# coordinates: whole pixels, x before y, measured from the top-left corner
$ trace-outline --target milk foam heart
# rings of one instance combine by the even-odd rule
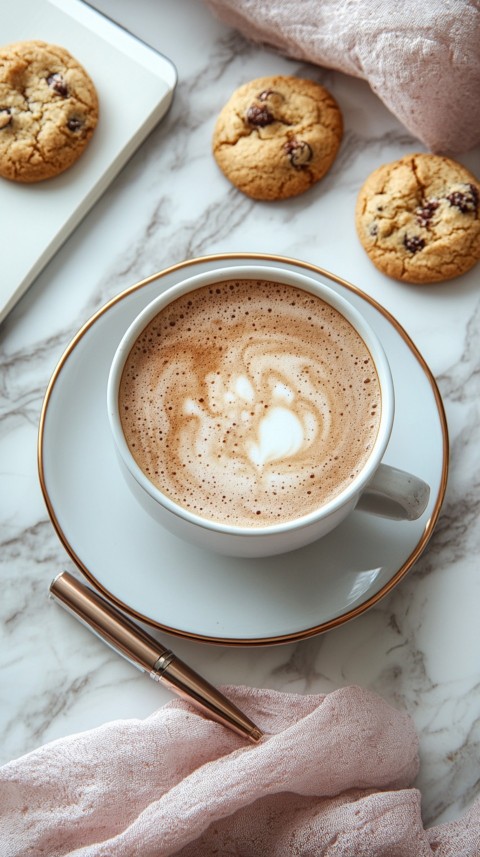
[[[287,458],[295,455],[302,447],[304,443],[304,429],[299,419],[294,412],[284,407],[273,407],[268,414],[260,420],[258,427],[258,442],[250,441],[247,445],[247,452],[251,462],[260,467],[270,462]]]
[[[304,516],[340,493],[361,470],[376,439],[381,413],[380,385],[371,355],[355,328],[335,309],[315,295],[292,286],[260,280],[232,280],[197,289],[163,308],[138,338],[126,362],[120,386],[119,403],[122,425],[129,448],[142,470],[155,485],[178,504],[206,518],[235,525],[260,527]]]

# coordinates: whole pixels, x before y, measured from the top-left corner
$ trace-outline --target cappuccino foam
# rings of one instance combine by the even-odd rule
[[[285,522],[308,514],[338,495],[361,472],[375,442],[382,413],[379,379],[369,350],[352,325],[335,309],[315,295],[293,286],[260,280],[231,280],[192,291],[163,308],[138,338],[127,359],[120,384],[119,407],[123,431],[132,455],[151,482],[180,506],[204,518],[236,526],[260,527]]]

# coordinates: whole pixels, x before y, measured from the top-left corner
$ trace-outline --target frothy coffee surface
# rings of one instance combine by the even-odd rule
[[[338,495],[362,469],[377,435],[381,412],[380,386],[371,355],[357,332],[343,316],[318,297],[295,287],[264,281],[231,280],[196,290],[168,305],[155,317],[135,343],[126,362],[119,393],[120,414],[127,443],[140,468],[157,487],[179,505],[203,517],[236,526],[267,526],[301,517]]]

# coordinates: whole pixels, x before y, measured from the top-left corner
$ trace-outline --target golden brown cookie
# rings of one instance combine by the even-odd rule
[[[0,47],[0,175],[17,182],[37,182],[57,175],[72,165],[83,152],[92,135],[98,120],[98,101],[95,88],[86,71],[64,48],[41,41],[24,41]]]
[[[343,130],[342,115],[336,102],[326,89],[313,81],[289,76],[270,76],[256,79],[238,88],[223,108],[218,118],[213,135],[213,154],[220,168],[233,185],[252,198],[260,200],[275,200],[284,199],[304,192],[323,177],[334,161],[341,141]]]
[[[480,183],[465,167],[445,157],[422,153],[407,156],[397,161],[381,166],[369,176],[360,191],[356,207],[356,226],[361,243],[372,261],[380,271],[395,279],[418,284],[442,281],[461,275],[472,267],[480,258],[480,218],[479,213]]]

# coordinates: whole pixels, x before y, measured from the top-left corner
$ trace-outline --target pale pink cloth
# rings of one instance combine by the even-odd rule
[[[480,143],[480,4],[473,0],[332,0],[205,0],[206,5],[221,19],[253,40],[273,47],[285,55],[344,72],[367,80],[373,90],[397,118],[432,151],[455,154],[466,151]]]
[[[224,689],[269,735],[258,745],[251,745],[179,700],[168,704],[146,720],[117,721],[91,731],[53,742],[0,768],[0,857],[60,857],[163,857],[180,854],[184,857],[301,857],[477,857],[480,853],[480,809],[478,805],[460,821],[424,831],[420,811],[420,794],[411,786],[418,769],[417,737],[409,716],[396,710],[370,692],[351,686],[323,696],[302,696],[232,687]]]

